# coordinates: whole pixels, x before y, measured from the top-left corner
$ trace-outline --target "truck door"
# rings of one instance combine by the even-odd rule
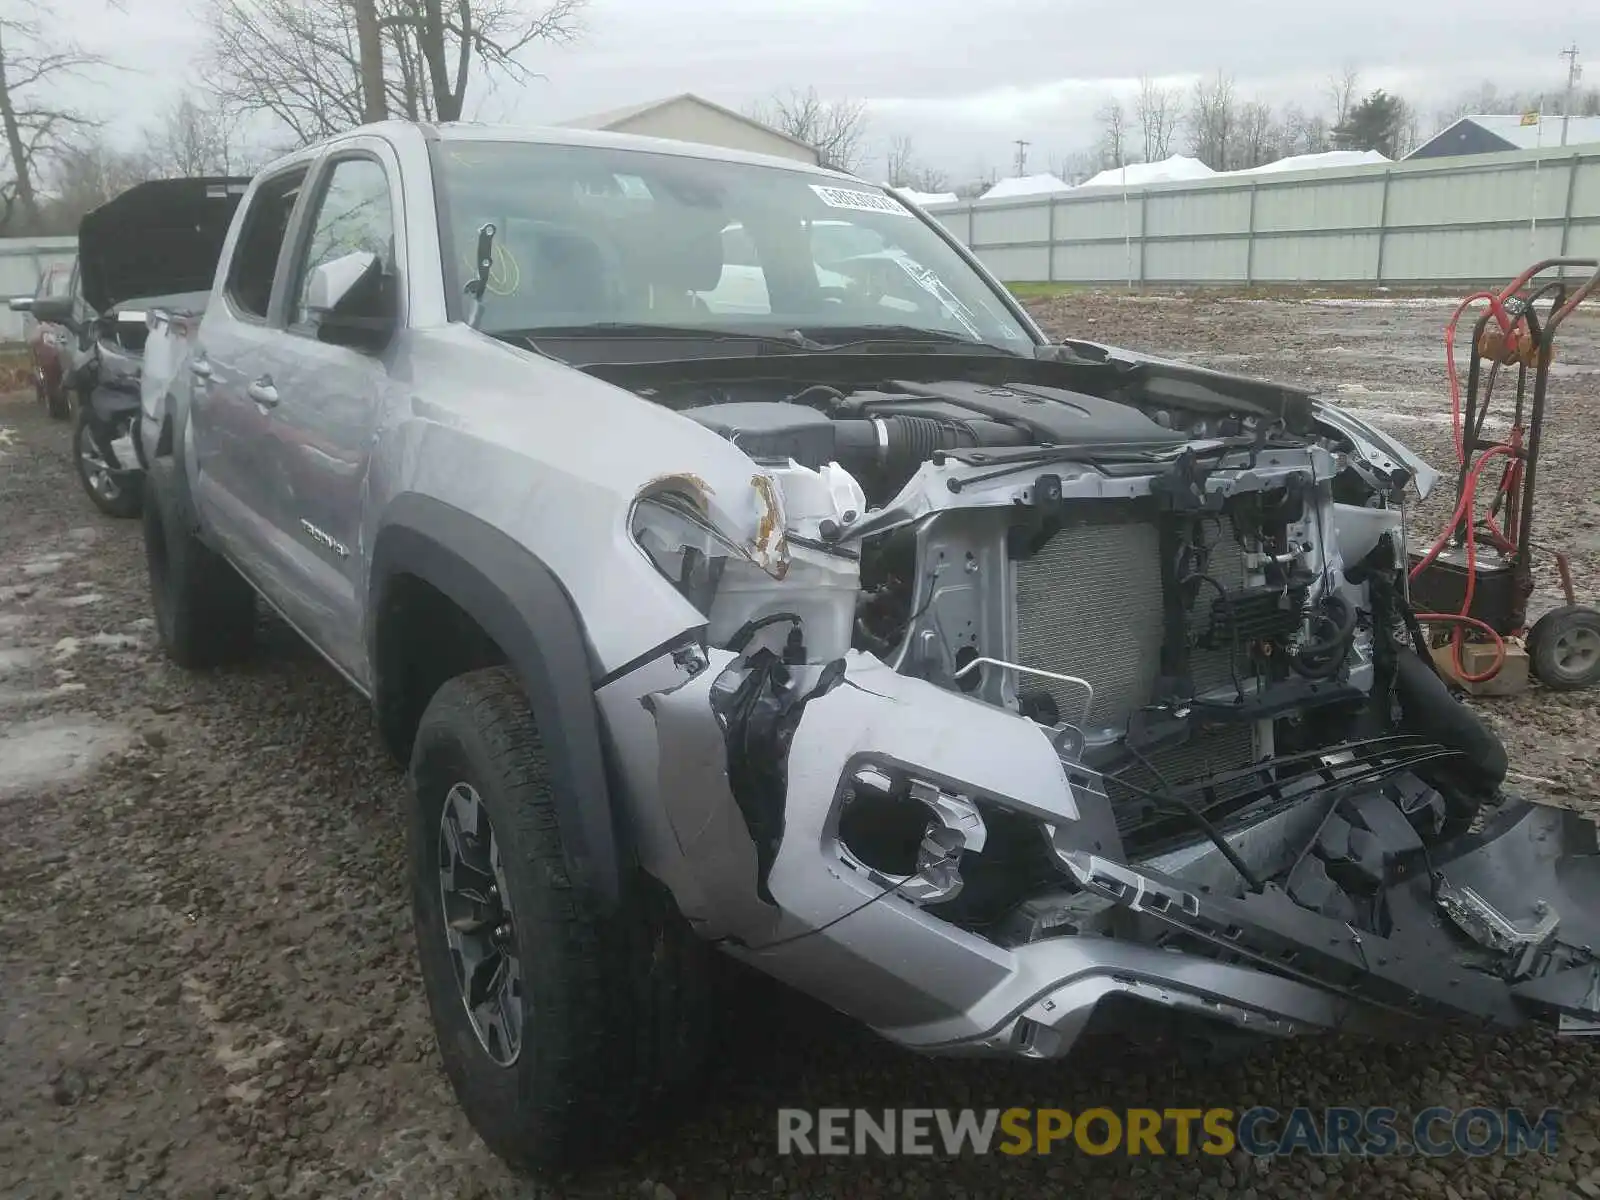
[[[275,485],[268,443],[272,415],[270,403],[271,355],[276,337],[275,293],[283,291],[277,281],[286,263],[285,245],[309,164],[301,163],[261,182],[249,198],[236,241],[231,250],[222,288],[215,291],[203,317],[189,366],[193,387],[191,410],[192,456],[187,465],[205,524],[249,579],[276,601],[294,584],[286,572],[288,557],[268,516]]]
[[[310,183],[305,218],[299,225],[287,278],[283,326],[275,334],[271,356],[273,393],[268,448],[275,488],[270,510],[278,543],[288,556],[299,588],[288,600],[298,608],[288,614],[310,639],[359,683],[367,684],[360,604],[366,554],[361,538],[370,456],[400,343],[397,337],[381,349],[340,344],[320,337],[317,315],[308,308],[310,276],[317,267],[362,251],[378,257],[403,326],[403,264],[396,261],[396,215],[402,211],[398,164],[388,146],[376,139],[359,139],[324,159]]]

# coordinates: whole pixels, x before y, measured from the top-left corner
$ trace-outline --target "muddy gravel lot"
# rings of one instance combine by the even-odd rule
[[[1103,1045],[1061,1064],[941,1062],[911,1058],[781,989],[729,972],[721,1049],[704,1092],[615,1165],[535,1185],[512,1177],[480,1145],[456,1110],[438,1063],[413,962],[401,843],[402,776],[382,755],[364,704],[320,661],[267,619],[253,663],[225,674],[188,676],[165,664],[153,645],[138,524],[101,518],[70,476],[67,432],[21,395],[0,399],[0,1193],[4,1196],[719,1197],[1342,1196],[1600,1197],[1600,1045],[1531,1033],[1500,1037],[1446,1033],[1418,1045],[1306,1040],[1205,1069]],[[1562,1108],[1559,1152],[1517,1159],[1108,1158],[796,1159],[776,1155],[775,1110],[781,1106],[1246,1107],[1255,1104]],[[1448,310],[1441,302],[1098,296],[1040,303],[1050,328],[1314,386],[1370,415],[1445,466],[1451,460],[1438,332]],[[1600,321],[1571,325],[1558,370],[1543,489],[1543,540],[1571,545],[1580,592],[1600,599]],[[1517,785],[1563,804],[1600,809],[1593,765],[1600,750],[1600,698],[1533,692],[1482,705],[1511,745]],[[1430,529],[1441,515],[1431,503],[1416,518]],[[1555,603],[1547,573],[1536,608]]]

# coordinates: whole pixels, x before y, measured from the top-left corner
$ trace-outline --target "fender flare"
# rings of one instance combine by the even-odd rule
[[[570,875],[610,909],[621,900],[621,860],[594,688],[595,671],[577,613],[557,578],[537,557],[501,531],[459,509],[427,497],[411,494],[396,498],[385,513],[375,534],[369,583],[365,637],[371,662],[378,666],[378,620],[388,582],[397,574],[411,574],[436,589],[472,618],[498,645],[522,685],[541,736]],[[382,680],[374,678],[374,701],[381,695]]]

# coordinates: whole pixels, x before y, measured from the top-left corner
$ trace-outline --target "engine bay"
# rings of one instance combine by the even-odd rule
[[[777,479],[790,502],[794,559],[782,586],[737,565],[701,566],[697,592],[710,617],[711,644],[769,656],[775,667],[828,663],[850,650],[869,653],[903,674],[1020,715],[1049,730],[1065,765],[1090,772],[1112,806],[1120,835],[1151,851],[1195,837],[1196,821],[1160,800],[1173,787],[1205,786],[1208,821],[1247,812],[1263,794],[1257,763],[1371,732],[1378,630],[1401,620],[1391,592],[1399,537],[1401,472],[1373,480],[1336,429],[1320,428],[1291,394],[1231,396],[1209,375],[1133,370],[1112,380],[1092,369],[962,372],[926,379],[937,360],[923,359],[922,379],[834,370],[825,381],[709,366],[711,378],[677,363],[678,379],[636,374],[637,393],[728,439]],[[663,571],[690,570],[676,558]]]

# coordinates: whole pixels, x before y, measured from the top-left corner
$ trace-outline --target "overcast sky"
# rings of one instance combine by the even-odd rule
[[[1325,104],[1326,77],[1348,59],[1361,65],[1363,89],[1382,85],[1419,105],[1426,134],[1439,104],[1486,79],[1506,88],[1563,89],[1567,62],[1558,51],[1575,41],[1593,63],[1584,84],[1600,86],[1600,1],[1558,0],[1529,9],[1494,0],[1343,0],[1336,4],[1265,4],[1258,0],[987,0],[592,0],[582,41],[574,47],[540,50],[526,59],[546,80],[478,92],[475,115],[492,120],[553,121],[690,90],[737,109],[778,89],[814,85],[822,95],[856,97],[869,103],[874,150],[898,132],[913,136],[920,156],[961,178],[993,169],[1007,175],[1017,138],[1030,140],[1029,170],[1096,140],[1095,112],[1112,89],[1129,96],[1141,73],[1183,81],[1221,69],[1232,73],[1241,99],[1298,100],[1308,108]],[[72,84],[74,101],[111,117],[114,136],[125,143],[190,81],[185,68],[202,45],[201,21],[181,15],[185,0],[124,0],[124,14],[109,12],[105,0],[52,0],[83,42],[127,69],[98,84]]]

